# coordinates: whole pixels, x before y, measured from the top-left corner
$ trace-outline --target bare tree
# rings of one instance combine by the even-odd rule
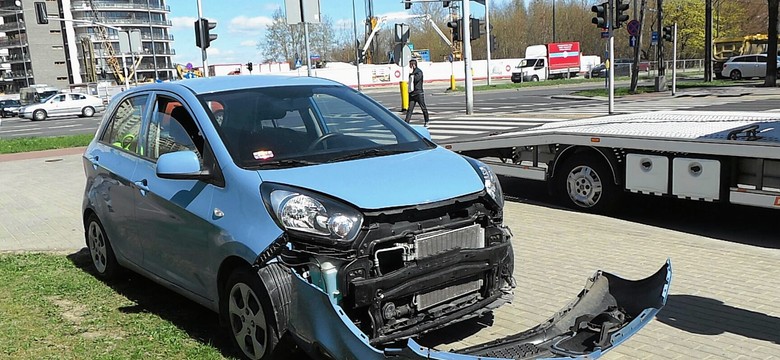
[[[263,53],[266,59],[276,61],[286,61],[291,63],[300,58],[305,59],[305,47],[304,28],[303,24],[287,24],[285,15],[279,7],[272,14],[273,22],[266,27],[267,31],[264,39],[259,46]],[[309,35],[310,49],[313,54],[318,54],[323,59],[328,59],[329,54],[334,48],[334,33],[332,21],[327,16],[323,16],[320,24],[309,24]]]

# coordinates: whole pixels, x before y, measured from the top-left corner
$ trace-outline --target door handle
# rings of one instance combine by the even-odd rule
[[[134,183],[139,189],[142,196],[144,196],[147,194],[145,193],[149,191],[148,183],[147,179],[141,179],[143,180],[135,181]]]

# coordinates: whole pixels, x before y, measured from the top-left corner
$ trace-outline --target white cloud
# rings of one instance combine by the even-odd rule
[[[252,47],[257,46],[257,42],[253,40],[247,40],[240,42],[240,45],[246,47]]]
[[[169,19],[172,23],[172,28],[175,29],[194,29],[194,23],[197,19],[194,17],[173,17]]]
[[[229,29],[230,32],[247,33],[252,34],[256,34],[266,29],[267,26],[273,23],[273,19],[269,17],[263,16],[252,17],[248,17],[241,15],[230,20]]]
[[[353,23],[352,19],[338,19],[337,21],[336,19],[334,26],[339,29],[352,29],[353,27]]]

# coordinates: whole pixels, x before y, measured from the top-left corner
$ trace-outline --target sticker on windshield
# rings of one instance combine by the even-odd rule
[[[268,150],[261,150],[253,152],[253,155],[254,159],[259,160],[264,160],[269,159],[274,157],[274,155],[272,151]]]

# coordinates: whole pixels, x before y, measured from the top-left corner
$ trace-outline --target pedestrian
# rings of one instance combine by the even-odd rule
[[[409,104],[406,115],[405,120],[408,124],[416,104],[419,103],[421,109],[424,117],[424,124],[427,128],[429,120],[429,114],[424,99],[423,80],[423,72],[417,66],[417,61],[413,59],[409,61],[409,66],[412,71],[409,77]]]

